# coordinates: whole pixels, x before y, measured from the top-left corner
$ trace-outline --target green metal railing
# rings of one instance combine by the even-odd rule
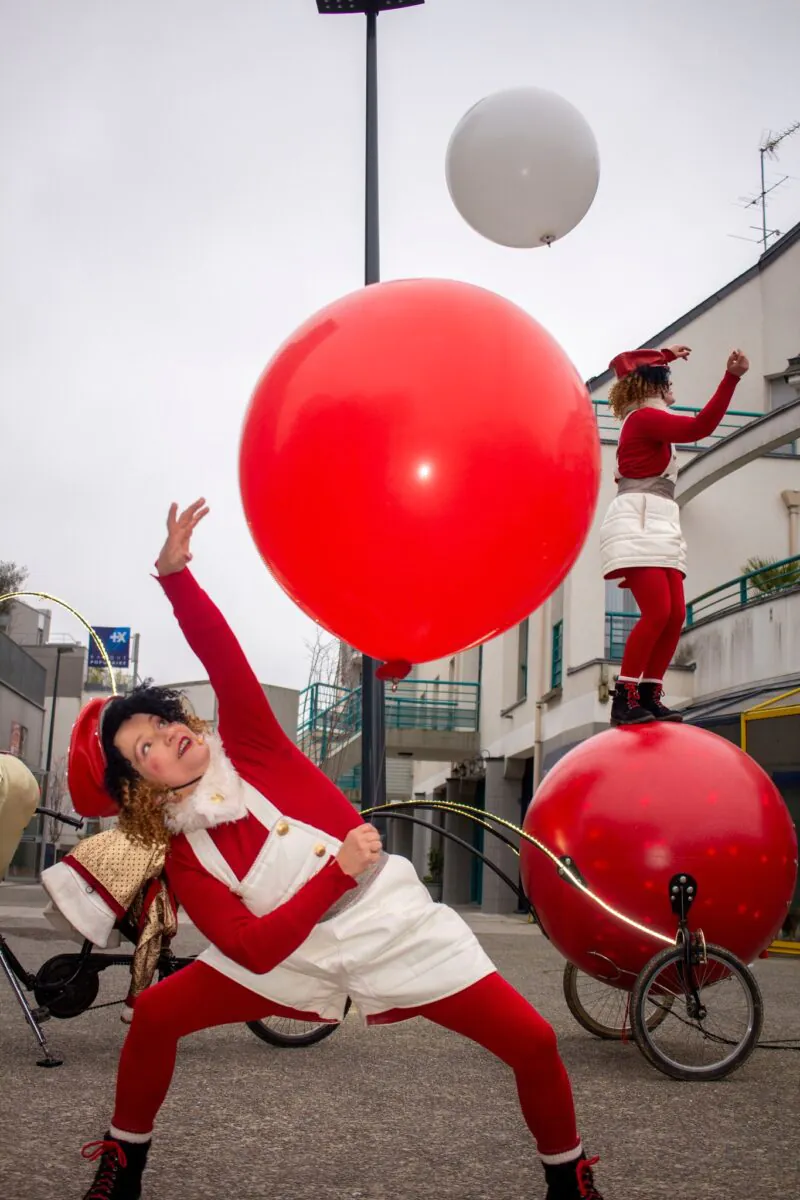
[[[756,569],[727,582],[699,596],[687,604],[686,626],[690,627],[701,620],[746,607],[767,596],[776,596],[787,589],[800,587],[800,554]]]
[[[702,441],[685,446],[679,445],[679,449],[706,449],[756,419],[763,416],[763,412],[729,409],[724,418],[712,435]],[[599,434],[602,440],[617,442],[619,437],[620,422],[614,417],[606,400],[592,400]],[[696,415],[701,411],[700,407],[675,405],[670,411],[679,414]]]
[[[396,688],[386,693],[385,708],[385,724],[387,729],[447,732],[478,731],[480,714],[480,684],[421,680],[412,679],[399,682]],[[315,762],[323,762],[361,732],[362,722],[361,688],[350,690],[328,684],[314,683],[300,695],[298,727],[298,745]]]
[[[605,657],[613,661],[621,661],[630,631],[639,619],[639,614],[607,611],[605,615]]]
[[[700,621],[743,609],[767,597],[775,597],[790,589],[800,588],[800,554],[792,557],[764,565],[716,587],[706,592],[686,604],[686,629]],[[626,642],[631,630],[638,619],[638,615],[619,612],[607,612],[605,620],[605,656],[614,662],[622,659]]]

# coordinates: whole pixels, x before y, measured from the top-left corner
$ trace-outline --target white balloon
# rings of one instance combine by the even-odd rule
[[[492,94],[473,106],[459,122],[450,140],[446,157],[446,179],[453,203],[469,225],[485,237],[506,247],[528,248],[549,244],[571,231],[586,216],[596,194],[599,178],[599,152],[593,132],[581,113],[563,97],[535,87],[520,87]]]

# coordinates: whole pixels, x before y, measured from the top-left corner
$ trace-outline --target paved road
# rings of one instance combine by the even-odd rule
[[[508,1071],[480,1049],[422,1021],[366,1032],[350,1018],[342,1029],[320,1047],[303,1051],[275,1051],[259,1043],[243,1026],[199,1034],[182,1047],[175,1083],[161,1116],[143,1200],[536,1200],[544,1191]],[[562,960],[533,928],[517,920],[474,917],[473,924],[500,968],[554,1022],[575,1087],[582,1129],[590,1150],[603,1156],[600,1178],[607,1200],[787,1200],[800,1195],[800,1054],[761,1051],[725,1083],[707,1085],[676,1084],[648,1067],[634,1046],[598,1042],[575,1025],[560,996]],[[114,1007],[46,1027],[67,1062],[56,1072],[36,1069],[36,1051],[5,983],[0,979],[0,1130],[0,1194],[4,1200],[79,1200],[92,1173],[79,1157],[80,1144],[103,1133],[112,1101],[115,1062],[124,1033]],[[35,893],[0,888],[0,920],[20,958],[34,968],[49,955],[74,948],[58,940],[39,918]],[[800,960],[772,960],[756,965],[766,1004],[766,1038],[800,1037]],[[125,993],[125,971],[109,971],[100,998],[113,999]],[[198,934],[186,927],[179,936],[186,953],[199,948]]]

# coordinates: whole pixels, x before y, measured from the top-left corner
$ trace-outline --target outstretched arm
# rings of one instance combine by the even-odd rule
[[[698,441],[710,435],[720,424],[729,406],[739,380],[749,368],[749,363],[742,351],[735,351],[729,356],[725,376],[711,399],[696,416],[683,416],[653,408],[642,408],[635,415],[637,434],[654,440],[673,443],[688,443]]]
[[[219,729],[222,739],[231,749],[283,744],[287,740],[241,647],[221,612],[187,569],[192,557],[189,546],[193,530],[208,512],[204,500],[199,500],[178,516],[176,504],[171,506],[167,522],[168,536],[157,561],[158,580],[170,602],[186,641],[205,667],[219,704]]]

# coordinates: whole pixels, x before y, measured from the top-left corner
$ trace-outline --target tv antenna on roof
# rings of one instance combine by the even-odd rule
[[[787,138],[800,131],[800,121],[797,121],[778,133],[769,132],[765,135],[759,148],[761,189],[757,196],[741,198],[745,208],[759,207],[761,212],[761,226],[750,226],[761,233],[758,239],[739,239],[762,243],[762,252],[768,248],[770,238],[780,236],[780,230],[767,228],[767,197],[791,177],[785,175],[768,188],[766,184],[765,162],[767,158],[777,158],[777,147]]]

